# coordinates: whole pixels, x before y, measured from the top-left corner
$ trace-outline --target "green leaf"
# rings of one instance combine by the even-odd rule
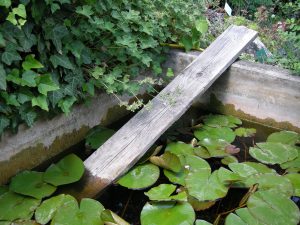
[[[215,139],[221,139],[226,141],[229,143],[233,142],[235,138],[235,134],[231,129],[227,127],[222,127],[216,128],[214,127],[204,126],[194,132],[194,134],[198,140],[202,141],[203,140],[206,138]]]
[[[7,86],[6,77],[6,73],[5,69],[4,69],[2,64],[0,64],[0,89],[2,90],[6,90]]]
[[[176,186],[171,184],[160,184],[160,185],[151,189],[147,192],[143,193],[148,196],[150,200],[157,201],[169,201],[173,200],[180,201],[187,201],[187,197],[186,192],[181,192],[175,195],[172,195],[176,189]]]
[[[12,11],[14,15],[17,15],[25,19],[26,19],[26,10],[24,5],[23,4],[19,4],[18,7],[14,8],[13,9]]]
[[[118,184],[119,184],[130,189],[141,189],[146,188],[152,185],[158,180],[160,172],[158,167],[157,166],[150,163],[140,165],[136,166],[126,174],[119,179]]]
[[[9,81],[10,81],[18,85],[21,85],[22,81],[23,80],[19,77],[20,73],[19,75],[19,70],[17,69],[12,69],[12,71],[7,75],[6,80]]]
[[[187,144],[182,142],[170,142],[172,143],[168,143],[168,145],[166,147],[165,151],[168,152],[168,151],[174,154],[179,155],[192,155],[194,152],[194,148],[191,144]]]
[[[0,134],[2,134],[6,127],[7,129],[8,125],[9,127],[10,121],[7,117],[0,115]]]
[[[251,195],[247,203],[248,208],[250,213],[262,223],[276,225],[283,225],[281,224],[290,225],[295,225],[299,223],[300,219],[300,214],[299,209],[295,203],[288,198],[277,193],[273,191],[259,191]]]
[[[18,52],[13,50],[7,50],[3,53],[2,54],[2,61],[6,64],[10,66],[13,63],[11,62],[18,61],[22,60],[22,59]]]
[[[226,156],[221,160],[222,164],[227,165],[231,164],[232,163],[238,163],[238,159],[234,156],[231,155],[227,156]]]
[[[193,41],[191,37],[187,36],[185,37],[183,37],[180,41],[183,45],[185,49],[185,51],[190,51],[193,47]]]
[[[203,34],[207,33],[208,29],[208,23],[206,19],[199,19],[195,21],[195,26],[198,31],[202,34]]]
[[[298,173],[289,173],[291,174],[286,174],[284,177],[288,178],[292,184],[294,188],[294,192],[293,196],[297,196],[300,197],[300,174]]]
[[[176,155],[172,153],[167,151],[163,155],[159,156],[151,156],[149,160],[150,160],[150,162],[162,168],[171,170],[172,171],[176,173],[181,171],[182,167],[180,163],[180,159]]]
[[[265,165],[260,163],[250,162],[245,162],[241,163],[232,163],[228,165],[231,170],[236,173],[240,176],[245,178],[250,176],[252,175],[265,174],[269,173],[272,174],[276,173],[275,170],[271,169]]]
[[[236,125],[241,125],[242,123],[243,122],[239,119],[233,116],[217,115],[209,115],[204,118],[204,124],[211,127],[226,127],[233,128],[238,126]]]
[[[0,6],[5,6],[3,7],[9,8],[11,5],[11,0],[1,0],[0,2]]]
[[[212,224],[204,220],[196,220],[195,223],[195,225],[212,225]]]
[[[46,171],[44,175],[44,181],[56,186],[66,184],[72,183],[78,181],[82,176],[84,172],[84,166],[82,160],[74,154],[71,154],[65,157],[56,164],[52,164]]]
[[[64,68],[73,70],[74,68],[73,64],[71,62],[68,57],[64,55],[60,55],[56,54],[57,55],[52,55],[50,58],[51,63],[53,64],[54,68],[57,68],[59,66],[64,67]]]
[[[287,145],[280,143],[267,142],[265,143],[258,143],[256,144],[258,148],[254,147],[251,147],[249,151],[250,155],[254,158],[266,164],[279,164],[295,159],[298,155],[298,151],[295,147],[288,145]]]
[[[99,77],[103,75],[105,71],[105,68],[97,66],[98,67],[93,68],[92,72],[91,73],[92,77],[96,78],[94,79],[99,79]]]
[[[173,68],[168,68],[167,71],[166,76],[169,77],[174,77],[174,73],[172,69]]]
[[[72,106],[76,101],[77,100],[76,97],[72,96],[71,97],[67,97],[63,99],[62,99],[58,102],[58,106],[60,107],[62,111],[68,115],[70,112],[70,110]]]
[[[49,28],[49,30],[50,31],[46,32],[46,39],[48,39],[52,40],[52,41],[55,46],[58,53],[62,54],[62,46],[61,39],[68,35],[69,34],[68,30],[65,26],[61,25],[58,24],[53,27]],[[61,55],[57,55],[55,56],[59,56]],[[51,58],[50,59],[51,61]]]
[[[185,203],[163,202],[159,202],[157,203],[146,203],[146,204],[143,208],[141,214],[141,225],[171,225],[180,224],[191,225],[194,223],[195,217],[195,213],[192,207],[189,203],[183,202]]]
[[[225,224],[226,225],[249,225],[243,221],[240,217],[233,213],[231,213],[226,217]]]
[[[13,221],[18,219],[22,219],[26,220],[31,218],[33,214],[35,209],[37,208],[40,203],[40,200],[32,198],[17,194],[13,192],[7,192],[1,195],[0,196],[0,220],[2,220]]]
[[[4,48],[6,46],[6,42],[1,32],[0,33],[0,48]]]
[[[13,177],[10,183],[9,188],[10,190],[15,192],[21,194],[33,197],[37,199],[41,199],[50,195],[53,194],[56,189],[56,187],[46,183],[43,181],[43,177],[44,173],[40,172],[30,171],[24,171]]]
[[[278,143],[278,142],[283,144],[294,145],[298,142],[300,141],[300,135],[298,133],[290,131],[281,131],[279,132],[275,132],[268,136],[267,141],[268,142],[273,142]]]
[[[88,135],[87,134],[86,141],[86,145],[93,149],[97,149],[112,136],[115,132],[114,130],[98,126],[98,127],[92,129]]]
[[[40,95],[36,97],[33,97],[31,101],[32,105],[33,106],[37,106],[46,111],[49,111],[47,99],[47,97],[43,95]]]
[[[45,67],[39,62],[39,61],[34,58],[34,55],[30,54],[32,55],[28,55],[25,57],[25,61],[22,64],[23,69],[26,70],[37,69]]]
[[[34,96],[32,92],[28,89],[30,88],[20,88],[20,91],[19,89],[17,99],[19,103],[23,104],[23,103],[31,101]]]
[[[32,127],[34,122],[35,121],[37,117],[37,113],[33,111],[28,111],[30,112],[23,112],[21,115],[21,117],[26,123],[29,127]]]
[[[1,92],[3,93],[0,93],[3,98],[5,99],[6,103],[6,104],[16,106],[18,106],[16,107],[20,106],[19,101],[18,103],[17,96],[14,94],[9,94],[5,92]]]
[[[131,225],[122,218],[115,213],[110,210],[104,210],[101,215],[101,217],[104,223],[105,224],[110,225],[108,224],[115,225]]]
[[[38,74],[31,70],[26,70],[28,71],[24,71],[23,75],[22,73],[22,78],[21,85],[24,86],[32,87],[36,87],[37,83],[36,85],[36,80],[35,80],[38,76]]]
[[[36,81],[38,85],[38,91],[42,94],[46,96],[49,91],[54,91],[59,89],[59,87],[52,79],[50,74],[45,74],[38,77],[37,77]]]
[[[163,171],[165,176],[169,179],[169,181],[175,184],[185,185],[185,178],[188,173],[188,170],[184,169],[177,173],[174,172],[169,170],[164,169]]]
[[[234,131],[237,136],[242,137],[251,137],[255,135],[256,131],[256,129],[252,128],[245,128],[242,127],[235,129],[235,131]]]
[[[76,13],[83,15],[89,18],[91,18],[90,16],[94,14],[93,9],[92,11],[92,6],[88,5],[82,5],[84,6],[80,6],[76,7]]]

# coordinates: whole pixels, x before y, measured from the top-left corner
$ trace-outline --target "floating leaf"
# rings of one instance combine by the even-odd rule
[[[240,217],[233,213],[231,213],[226,217],[225,224],[226,225],[249,225],[243,221]]]
[[[187,197],[186,192],[180,192],[179,194],[173,195],[172,195],[176,189],[176,186],[171,184],[160,184],[159,186],[155,187],[154,187],[144,194],[148,196],[150,200],[157,201],[169,201],[173,200],[180,201],[187,201]]]
[[[28,197],[11,192],[7,192],[1,195],[0,196],[0,220],[4,220],[11,221],[18,219],[30,219],[32,216],[34,211],[38,206],[40,204],[40,200],[29,197]]]
[[[169,181],[175,184],[185,185],[185,178],[188,173],[188,170],[186,169],[182,169],[180,172],[176,173],[169,170],[164,169],[163,171],[165,176],[169,179]]]
[[[225,151],[226,147],[230,145],[229,143],[224,140],[220,139],[216,139],[206,138],[202,140],[199,143],[207,149],[211,157],[222,157],[227,156],[230,154]]]
[[[40,172],[32,171],[23,171],[12,178],[9,188],[10,190],[15,192],[21,194],[33,197],[39,199],[49,196],[54,193],[55,189],[57,188],[53,186],[44,182],[43,177],[44,173]]]
[[[202,141],[203,140],[206,138],[213,139],[221,139],[226,141],[229,143],[233,142],[235,138],[235,134],[232,129],[231,129],[227,127],[214,127],[204,126],[200,129],[195,131],[194,134],[198,140]]]
[[[51,224],[70,225],[70,224],[75,225],[102,225],[104,224],[102,220],[101,219],[101,214],[104,209],[100,202],[97,201],[92,199],[82,199],[80,205],[80,209],[78,206],[77,202],[73,197],[73,201],[70,197],[56,212],[52,220]]]
[[[277,143],[278,142],[283,144],[294,145],[298,142],[300,141],[300,135],[298,133],[290,131],[281,131],[279,132],[275,132],[268,136],[267,141],[268,142],[273,142]]]
[[[259,191],[251,195],[247,203],[248,208],[250,213],[262,223],[276,225],[283,225],[281,224],[290,225],[297,225],[300,220],[300,214],[299,209],[295,203],[288,198],[273,191]]]
[[[191,144],[187,144],[182,142],[170,142],[172,143],[168,143],[168,145],[166,147],[165,152],[170,152],[177,155],[192,155],[194,152],[194,148]]]
[[[96,149],[98,148],[112,136],[115,132],[114,130],[102,127],[99,127],[92,129],[92,131],[87,135],[86,140],[86,145],[92,148],[92,149]]]
[[[249,151],[250,155],[254,158],[261,162],[268,164],[279,164],[295,159],[298,155],[298,150],[294,147],[292,146],[279,143],[265,142],[267,143],[256,143],[257,147],[251,147]]]
[[[163,202],[159,202],[157,203],[146,203],[146,204],[143,208],[141,214],[141,225],[171,225],[182,224],[191,225],[194,223],[195,217],[195,213],[192,207],[189,203],[183,202],[185,203]]]
[[[196,220],[195,223],[195,225],[214,225],[204,220]]]
[[[69,195],[61,194],[62,195],[55,196],[51,198],[44,201],[43,202],[36,210],[35,213],[35,219],[38,223],[43,224],[47,224],[54,216],[57,210],[64,204],[68,204],[69,201],[74,201],[76,202],[73,197]]]
[[[194,150],[194,154],[202,158],[207,159],[211,157],[208,150],[205,148],[201,146],[197,147],[195,147]]]
[[[110,210],[104,210],[101,215],[102,221],[103,221],[105,225],[130,225],[129,223],[122,218],[120,217],[115,213]]]
[[[6,186],[0,186],[0,195],[1,195],[9,191],[8,187]]]
[[[25,61],[22,64],[23,69],[26,70],[37,69],[45,67],[39,62],[39,61],[34,58],[34,55],[30,54],[32,55],[28,55],[25,57]]]
[[[223,183],[224,184],[229,184],[235,181],[241,180],[241,177],[237,174],[223,167],[222,167],[217,170],[219,181]]]
[[[229,156],[225,156],[221,161],[221,163],[225,165],[229,165],[231,163],[238,163],[238,159],[234,156],[230,155]]]
[[[174,154],[170,152],[165,152],[163,155],[159,156],[153,156],[149,158],[150,162],[156,165],[165,169],[168,169],[176,173],[181,171],[182,167],[180,163],[180,159]]]
[[[298,157],[297,157],[293,160],[280,164],[280,167],[283,169],[289,169],[287,170],[294,169],[295,171],[299,171],[300,169],[300,153],[298,149]]]
[[[71,154],[65,157],[56,164],[52,164],[46,171],[44,175],[44,180],[47,182],[56,186],[61,185],[72,183],[78,181],[82,176],[84,172],[84,166],[82,161],[79,157],[74,154]]]
[[[292,184],[294,188],[294,191],[293,196],[297,196],[300,197],[300,174],[298,173],[289,173],[291,174],[286,174],[284,177],[288,178]]]
[[[232,116],[218,115],[209,115],[205,117],[204,120],[203,119],[205,125],[213,127],[228,127],[233,128],[238,126],[236,125],[241,125],[242,123],[242,121],[241,120],[237,118]]]
[[[146,188],[152,185],[158,180],[160,172],[158,167],[155,165],[150,163],[146,163],[146,164],[139,165],[135,167],[122,177],[120,179],[117,183],[121,185],[130,189],[141,189]]]
[[[216,202],[217,201],[200,201],[197,199],[189,195],[188,197],[188,201],[192,206],[195,211],[200,211],[205,210],[213,206]]]
[[[232,163],[228,165],[231,170],[235,173],[242,177],[248,177],[252,175],[270,173],[272,174],[277,173],[272,169],[271,169],[265,165],[259,163],[251,162],[245,162],[241,163]]]
[[[242,137],[251,137],[255,135],[256,131],[256,129],[252,128],[245,128],[242,127],[235,129],[235,131],[234,131],[237,136]]]

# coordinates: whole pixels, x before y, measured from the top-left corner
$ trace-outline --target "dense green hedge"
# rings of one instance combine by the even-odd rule
[[[201,15],[204,8],[200,0],[98,0],[21,0],[17,1],[5,0],[0,2],[0,125],[0,134],[6,129],[17,130],[18,124],[26,122],[30,127],[38,117],[44,114],[48,116],[61,112],[68,113],[74,103],[85,100],[94,95],[97,89],[104,90],[109,93],[121,94],[125,92],[134,96],[142,85],[151,85],[160,79],[148,79],[141,81],[135,81],[136,77],[146,68],[151,68],[158,77],[162,73],[161,64],[164,59],[162,54],[164,50],[160,43],[176,43],[181,42],[188,47],[199,45],[198,41],[203,28],[203,21]],[[195,22],[199,24],[195,30]]]

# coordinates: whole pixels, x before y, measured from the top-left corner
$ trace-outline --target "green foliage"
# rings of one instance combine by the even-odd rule
[[[101,1],[53,1],[43,0],[13,1],[6,0],[1,2],[0,9],[2,17],[0,31],[0,133],[9,128],[16,132],[18,124],[24,122],[30,126],[47,111],[49,116],[60,112],[69,113],[74,104],[87,100],[99,90],[115,94],[121,94],[126,93],[132,96],[138,95],[138,89],[154,85],[163,78],[161,66],[166,48],[160,44],[167,43],[179,43],[184,37],[192,38],[194,46],[199,45],[199,39],[208,26],[202,16],[204,6],[201,0],[175,1],[171,0],[113,1],[109,0]],[[154,79],[145,79],[141,81],[137,81],[136,77],[146,69],[152,70],[158,77]],[[140,101],[128,107],[133,110],[144,104]],[[172,76],[172,72],[168,71],[168,76]]]

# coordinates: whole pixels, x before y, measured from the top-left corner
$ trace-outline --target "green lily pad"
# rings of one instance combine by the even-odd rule
[[[273,173],[273,174],[277,172],[276,171],[272,169],[271,169],[265,165],[260,163],[250,162],[245,162],[241,163],[232,163],[228,165],[231,170],[235,173],[242,177],[248,177],[252,175],[258,174]]]
[[[242,123],[242,121],[241,120],[237,118],[232,116],[218,115],[209,115],[205,117],[204,120],[205,125],[213,127],[228,127],[233,128],[238,126],[236,125],[241,125]]]
[[[105,225],[130,225],[129,223],[122,218],[120,217],[115,213],[110,210],[104,210],[101,215],[101,218]]]
[[[143,208],[141,214],[141,225],[184,225],[182,224],[189,225],[193,225],[195,218],[195,213],[192,207],[189,203],[185,202],[176,202],[178,203],[172,202],[159,202],[155,203],[146,203],[146,204]]]
[[[290,181],[292,184],[294,188],[294,191],[293,196],[297,196],[300,197],[300,174],[298,173],[289,173],[291,174],[287,174],[283,177],[285,177],[290,180]]]
[[[170,170],[174,172],[180,172],[182,168],[180,161],[180,160],[177,155],[174,154],[170,152],[165,152],[163,155],[159,156],[153,156],[149,158],[150,162],[156,165],[165,169],[166,169]]]
[[[56,164],[52,164],[46,171],[44,175],[44,180],[47,182],[56,186],[61,185],[72,183],[78,181],[82,176],[84,172],[84,166],[82,161],[79,157],[74,154],[70,154],[65,157]]]
[[[254,128],[245,128],[242,127],[235,129],[235,131],[234,131],[237,136],[242,137],[251,137],[255,135],[256,131],[256,129]]]
[[[164,169],[163,171],[165,176],[167,177],[169,181],[175,184],[183,185],[184,187],[185,183],[185,178],[188,173],[188,170],[186,169],[182,169],[180,172],[176,173],[172,171]]]
[[[268,136],[267,141],[268,142],[273,142],[277,143],[278,142],[283,144],[294,145],[298,142],[300,141],[300,135],[298,133],[290,131],[281,131],[279,132],[275,132]]]
[[[211,172],[211,168],[208,162],[205,160],[196,156],[191,155],[187,155],[186,157],[185,155],[185,162],[184,167],[188,169],[191,172],[202,172],[204,174],[208,174],[208,176]]]
[[[64,202],[56,212],[52,220],[51,224],[68,225],[72,224],[73,225],[102,225],[104,224],[101,218],[101,214],[104,209],[104,208],[101,203],[95,200],[91,199],[82,199],[79,208],[77,201],[74,199],[69,198],[64,200]]]
[[[136,166],[126,174],[122,177],[119,179],[118,184],[119,184],[130,189],[143,189],[148,187],[152,185],[158,180],[160,173],[160,172],[159,168],[155,165],[150,163],[140,165]]]
[[[292,146],[279,143],[265,142],[267,143],[257,143],[257,148],[255,147],[251,147],[249,151],[250,155],[257,160],[266,164],[279,164],[295,159],[298,155],[298,150],[294,147]]]
[[[0,186],[0,196],[5,193],[9,191],[7,186]]]
[[[213,224],[208,222],[204,220],[196,220],[195,223],[195,225],[213,225]]]
[[[175,195],[172,195],[176,189],[176,186],[171,184],[162,184],[160,185],[152,188],[147,192],[145,192],[145,195],[149,197],[150,200],[157,201],[169,201],[173,200],[180,201],[187,201],[187,196],[186,192],[181,192]]]
[[[235,181],[237,181],[241,180],[241,177],[237,174],[223,167],[222,167],[217,170],[217,174],[220,181],[221,182],[224,184],[229,184]]]
[[[0,221],[0,225],[40,225],[40,224],[33,220],[17,220],[12,222],[4,221]]]
[[[199,143],[207,149],[211,157],[224,157],[229,155],[225,150],[229,143],[222,139],[216,139],[206,138],[202,140]]]
[[[205,159],[211,158],[211,157],[208,150],[205,148],[201,146],[197,147],[194,148],[194,153],[195,155]]]
[[[33,197],[39,199],[49,196],[55,192],[56,188],[56,187],[44,182],[43,177],[44,173],[40,172],[32,171],[23,171],[12,178],[9,188],[10,190],[15,192],[21,194]]]
[[[297,225],[300,220],[300,212],[298,206],[292,201],[288,198],[276,192],[272,191],[259,191],[251,195],[247,203],[248,208],[250,213],[258,220],[263,223],[267,224],[278,225]]]
[[[200,211],[205,210],[213,206],[216,202],[217,201],[200,201],[197,199],[189,195],[188,196],[188,201],[192,206],[195,211]]]
[[[240,217],[233,213],[231,213],[226,217],[225,221],[225,225],[249,225],[243,221]]]
[[[93,129],[92,130],[87,136],[86,139],[86,145],[92,148],[93,149],[97,149],[113,135],[114,135],[115,131],[114,130],[102,127],[97,127]]]
[[[201,141],[207,138],[210,139],[221,139],[226,141],[229,143],[233,142],[235,138],[235,134],[233,130],[227,127],[215,127],[203,126],[201,129],[194,131],[194,134],[197,139]]]
[[[168,145],[166,147],[165,152],[170,152],[177,155],[193,155],[194,153],[194,148],[191,144],[187,144],[182,142],[170,142],[172,143],[168,143]]]
[[[0,196],[0,220],[13,221],[18,219],[22,219],[27,220],[31,218],[33,214],[35,209],[37,208],[40,203],[40,200],[34,198],[28,197],[12,192],[6,192]]]
[[[68,202],[73,202],[77,203],[75,199],[71,196],[70,195],[60,194],[62,195],[55,196],[44,201],[43,202],[36,210],[35,213],[35,219],[38,223],[42,224],[46,224],[52,219],[56,212],[63,204],[68,204]]]
[[[241,208],[235,211],[235,212],[246,224],[257,225],[266,225],[268,224],[263,224],[259,221],[250,213],[248,208],[246,206],[245,208]],[[231,224],[234,225],[236,224]]]
[[[231,163],[238,163],[238,159],[234,156],[230,155],[229,156],[225,156],[221,161],[221,163],[225,165],[229,165]]]
[[[274,190],[274,192],[281,193],[287,196],[292,196],[294,192],[294,189],[292,184],[289,180],[289,179],[283,176],[276,174],[266,173],[268,174],[259,174],[253,175],[244,180],[246,187],[250,187],[255,184],[258,184],[258,189],[261,190]]]
[[[297,172],[300,171],[300,151],[298,151],[298,157],[297,157],[294,159],[290,161],[288,161],[284,163],[280,164],[280,167],[283,169],[293,169]]]

